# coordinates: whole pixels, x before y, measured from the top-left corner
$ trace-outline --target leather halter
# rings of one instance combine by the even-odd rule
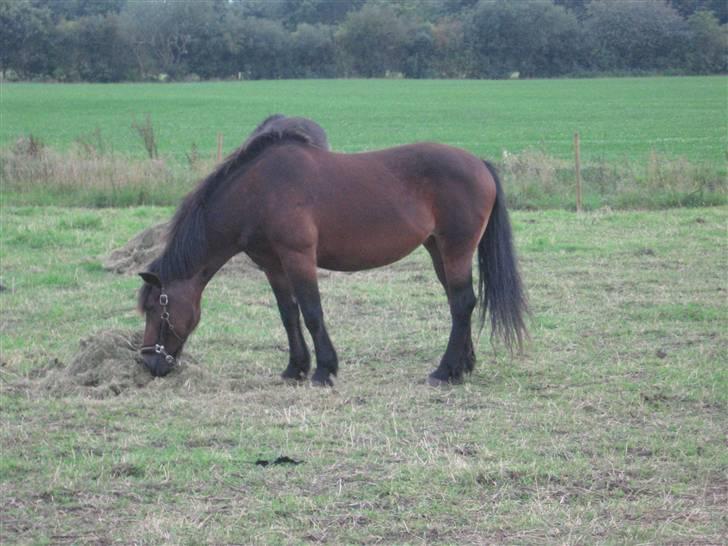
[[[165,330],[169,330],[178,340],[183,341],[181,337],[176,332],[173,325],[170,320],[170,315],[167,309],[169,302],[169,298],[162,287],[159,302],[162,307],[162,312],[160,318],[160,325],[158,333],[157,342],[153,345],[140,347],[140,354],[158,354],[164,357],[165,361],[173,367],[176,363],[176,359],[173,355],[168,353],[163,343],[164,339]]]

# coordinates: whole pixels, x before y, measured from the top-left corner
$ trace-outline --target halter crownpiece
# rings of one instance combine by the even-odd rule
[[[158,303],[162,306],[162,312],[160,316],[160,326],[158,334],[158,342],[153,345],[140,347],[140,354],[158,354],[163,356],[166,362],[172,366],[176,365],[176,359],[173,355],[168,353],[163,343],[163,337],[165,326],[178,340],[182,341],[182,339],[176,332],[173,325],[170,320],[170,314],[167,309],[169,302],[169,298],[162,287]]]

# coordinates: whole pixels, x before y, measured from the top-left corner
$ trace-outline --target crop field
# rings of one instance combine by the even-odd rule
[[[643,161],[652,153],[673,158],[684,157],[695,163],[724,164],[728,147],[727,106],[728,91],[723,77],[693,77],[685,78],[654,78],[516,81],[306,80],[173,84],[75,85],[3,84],[0,88],[0,147],[11,145],[20,135],[32,134],[50,146],[64,148],[99,129],[112,151],[143,158],[145,151],[130,125],[150,114],[157,134],[160,155],[183,160],[194,144],[201,154],[212,155],[216,148],[216,132],[224,133],[226,151],[236,148],[263,117],[275,112],[314,118],[328,131],[333,149],[349,152],[367,150],[424,140],[432,140],[462,147],[484,157],[499,159],[504,152],[517,153],[530,148],[561,159],[571,158],[573,133],[580,131],[584,160]]]
[[[477,370],[459,387],[433,389],[423,383],[444,350],[449,323],[445,298],[424,252],[418,251],[398,264],[366,273],[323,275],[321,286],[329,330],[341,357],[340,375],[333,389],[286,385],[277,378],[286,361],[286,340],[270,291],[261,272],[217,276],[205,292],[202,322],[185,349],[194,361],[172,375],[134,386],[83,380],[68,388],[52,379],[66,377],[80,346],[111,331],[132,332],[143,328],[134,308],[138,279],[103,271],[100,260],[143,228],[169,217],[171,208],[87,209],[7,206],[0,217],[1,307],[0,323],[1,363],[0,541],[6,544],[302,544],[308,543],[405,544],[721,544],[728,537],[728,381],[726,207],[647,212],[602,210],[578,215],[566,211],[514,212],[512,220],[532,310],[531,339],[523,353],[510,357],[503,347],[490,345],[487,332],[479,339]]]

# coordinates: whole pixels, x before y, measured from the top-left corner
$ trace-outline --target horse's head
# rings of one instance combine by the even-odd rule
[[[174,281],[163,287],[161,280],[155,273],[145,272],[140,274],[144,282],[139,295],[139,308],[146,318],[146,324],[141,352],[145,365],[154,376],[165,376],[172,370],[187,338],[197,325],[200,319],[200,299],[201,291],[190,281]]]

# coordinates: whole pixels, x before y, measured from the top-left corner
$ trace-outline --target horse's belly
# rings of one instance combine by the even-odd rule
[[[333,186],[336,190],[319,197],[317,209],[313,213],[317,236],[317,257],[319,266],[327,269],[353,271],[380,267],[394,262],[409,254],[430,236],[435,226],[431,203],[406,184],[395,178],[387,178],[383,175],[382,179],[370,184],[345,185],[345,181]]]
[[[425,226],[407,229],[400,226],[398,231],[386,231],[374,228],[365,232],[351,233],[332,233],[329,237],[324,232],[319,240],[317,261],[319,267],[339,271],[357,271],[384,266],[400,260],[409,254],[427,239],[431,230]]]

